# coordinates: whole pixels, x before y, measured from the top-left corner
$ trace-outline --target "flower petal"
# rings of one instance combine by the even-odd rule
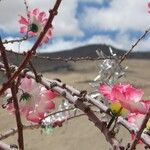
[[[41,119],[35,112],[32,112],[27,116],[26,117],[27,120],[35,123],[39,123]]]
[[[20,16],[19,23],[21,24],[28,25],[28,23],[27,19],[22,16]]]
[[[38,15],[40,11],[39,12],[39,8],[35,8],[32,12],[32,15],[33,13],[36,17]]]
[[[21,82],[20,88],[25,92],[33,90],[32,89],[32,79],[30,79],[26,77],[22,79]]]
[[[46,34],[46,36],[50,39],[52,36],[52,29],[49,29]]]
[[[136,89],[133,87],[128,87],[126,90],[126,99],[136,102],[140,101],[144,93],[141,89]]]
[[[27,31],[27,27],[25,26],[21,27],[20,28],[20,33],[26,33]]]
[[[41,23],[46,16],[46,13],[44,12],[40,12],[38,18],[38,19]]]
[[[111,92],[112,92],[112,88],[109,86],[104,84],[100,84],[99,89],[100,94],[101,94],[109,100],[112,101],[113,99]]]

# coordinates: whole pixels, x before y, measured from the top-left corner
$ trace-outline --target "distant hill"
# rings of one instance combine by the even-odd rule
[[[112,48],[114,53],[115,53],[119,56],[121,56],[127,51],[119,49],[118,49],[111,46],[99,44],[94,44],[92,45],[88,45],[72,49],[58,52],[52,53],[42,53],[39,55],[45,56],[52,57],[50,58],[59,57],[67,58],[72,57],[76,58],[79,57],[85,57],[89,56],[94,58],[98,57],[96,53],[96,50],[101,50],[108,56],[110,55],[109,51],[109,47],[111,47]],[[134,58],[149,59],[150,57],[150,52],[135,52],[131,53],[128,57],[129,58]]]
[[[48,53],[41,53],[36,55],[43,56],[44,56],[52,58],[56,58],[58,57],[65,58],[74,57],[72,58],[85,57],[89,56],[93,58],[94,58],[98,57],[96,53],[96,50],[103,50],[104,53],[109,56],[109,46],[107,45],[86,45],[88,46],[84,46],[76,48],[70,50],[60,51],[62,52]],[[36,69],[41,72],[50,71],[56,71],[62,69],[69,70],[73,70],[72,65],[71,67],[70,63],[65,62],[51,61],[43,59],[38,58],[34,58],[32,61]],[[23,56],[18,55],[8,52],[9,63],[17,65],[23,60]],[[150,53],[148,52],[134,52],[136,53],[131,53],[128,58],[136,58],[149,59],[150,57]],[[113,51],[119,56],[123,55],[126,51],[125,51],[118,49],[112,47]]]

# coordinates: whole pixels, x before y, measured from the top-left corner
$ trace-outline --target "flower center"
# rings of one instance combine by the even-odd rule
[[[147,130],[149,130],[150,132],[150,118],[146,125]]]
[[[20,101],[23,101],[21,100],[25,101],[26,100],[27,101],[30,97],[31,99],[31,95],[29,93],[25,92],[21,95]]]
[[[112,102],[114,103],[111,103],[110,108],[113,113],[114,114],[118,116],[123,116],[127,114],[128,112],[128,110],[122,107],[120,103],[116,102]]]
[[[31,31],[35,33],[39,32],[38,31],[38,27],[35,23],[31,23],[30,25],[29,23],[28,29],[29,27],[29,31]]]

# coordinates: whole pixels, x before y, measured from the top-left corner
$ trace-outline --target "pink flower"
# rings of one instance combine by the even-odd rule
[[[21,115],[22,115],[26,116],[30,111],[34,110],[36,105],[39,103],[40,99],[40,94],[39,96],[41,89],[40,91],[40,87],[39,84],[34,81],[33,79],[29,79],[26,77],[22,79],[19,88],[17,95],[19,103],[19,107]],[[7,109],[9,109],[11,113],[14,113],[14,107],[12,103],[9,103],[6,108]],[[7,92],[7,95],[11,96],[11,92],[9,89]],[[10,109],[11,108],[13,109]]]
[[[128,122],[129,122],[138,130],[139,130],[145,117],[145,115],[141,114],[131,113],[128,117]],[[150,131],[150,120],[149,120],[146,125],[146,129]],[[135,134],[131,134],[132,140],[134,140],[135,136]],[[142,144],[143,143],[140,139],[139,142],[139,144]]]
[[[118,102],[120,103],[122,107],[127,109],[131,112],[136,113],[146,114],[149,110],[150,106],[150,100],[142,100],[142,98],[143,94],[144,94],[142,90],[134,88],[132,85],[128,84],[118,84],[114,85],[111,87],[107,85],[103,84],[102,83],[99,87],[99,92],[111,102]]]
[[[149,7],[148,13],[150,13],[150,1],[148,4],[148,9]]]
[[[56,93],[50,90],[48,90],[43,87],[33,80],[26,77],[21,80],[21,82],[17,95],[19,103],[19,108],[21,115],[25,116],[27,119],[33,122],[38,122],[43,118],[45,113],[55,108],[55,103],[51,100],[54,99],[57,95]],[[15,109],[14,108],[13,103],[9,103],[6,105],[6,109],[11,113],[14,113]],[[12,96],[9,89],[7,92],[7,98]]]
[[[29,13],[30,21],[25,18],[26,17],[20,16],[19,22],[21,25],[20,29],[20,33],[27,33],[28,30],[28,35],[31,36],[39,36],[43,29],[43,28],[47,21],[46,14],[45,12],[40,12],[38,8],[35,9],[30,12]],[[43,43],[47,43],[48,41],[52,36],[52,29],[49,29],[46,34],[41,43],[41,44]]]
[[[138,113],[132,113],[128,115],[128,122],[129,122],[139,130],[145,117],[145,115],[143,114],[138,114],[140,113],[136,114]],[[148,122],[147,121],[146,129],[150,130],[150,118]]]

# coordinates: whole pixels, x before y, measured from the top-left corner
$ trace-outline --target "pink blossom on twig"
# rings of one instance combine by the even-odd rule
[[[38,84],[35,80],[34,80],[26,77],[21,80],[21,83],[19,87],[17,95],[19,102],[19,108],[21,115],[25,116],[27,120],[31,121],[32,122],[39,122],[43,117],[44,119],[44,114],[55,108],[55,105],[53,101],[51,100],[54,99],[57,95],[57,94],[50,90],[45,89],[45,88]],[[14,113],[15,110],[14,109],[13,103],[8,103],[6,106],[6,108],[9,112]],[[10,90],[7,90],[7,98],[11,97],[11,95]]]
[[[43,28],[47,21],[46,14],[45,12],[39,12],[41,11],[37,8],[29,12],[29,16],[30,20],[29,20],[22,16],[20,16],[19,22],[21,25],[20,29],[20,33],[28,33],[28,36],[39,36],[43,29]],[[47,32],[42,41],[41,44],[43,43],[47,43],[50,38],[52,37],[52,28],[50,28]]]
[[[142,100],[142,98],[143,94],[144,94],[142,90],[134,88],[132,85],[128,84],[123,84],[119,83],[121,84],[116,84],[112,86],[113,87],[103,84],[102,83],[99,87],[99,91],[103,96],[107,98],[108,101],[113,102],[119,102],[123,108],[125,108],[131,112],[132,113],[137,113],[146,114],[148,111],[150,107],[150,100]]]

